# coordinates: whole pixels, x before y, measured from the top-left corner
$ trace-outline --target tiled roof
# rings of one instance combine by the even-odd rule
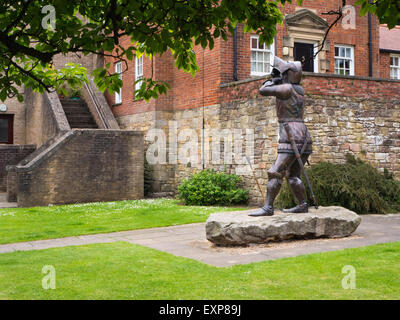
[[[395,28],[389,30],[386,25],[381,25],[380,28],[380,49],[383,50],[390,50],[399,51],[400,53],[400,26],[396,26]]]

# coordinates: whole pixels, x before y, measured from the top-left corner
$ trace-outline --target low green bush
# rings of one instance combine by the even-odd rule
[[[240,186],[242,182],[241,177],[233,174],[228,174],[207,169],[194,174],[183,182],[178,188],[178,197],[184,201],[186,205],[230,205],[243,204],[248,202],[248,190],[245,190]]]
[[[319,205],[326,206],[339,205],[361,214],[372,213],[385,213],[400,212],[400,182],[395,180],[392,175],[386,170],[382,173],[369,164],[348,154],[346,164],[335,164],[327,162],[320,162],[306,169],[310,182]],[[294,206],[295,202],[287,183],[284,184],[276,203],[277,207],[285,208]],[[309,191],[307,190],[308,203],[313,204]]]

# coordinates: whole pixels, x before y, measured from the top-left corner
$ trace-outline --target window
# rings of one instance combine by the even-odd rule
[[[354,47],[348,46],[335,46],[335,74],[346,75],[354,75]]]
[[[271,66],[273,63],[273,43],[270,47],[265,44],[259,44],[259,36],[251,36],[251,75],[255,75],[260,76],[268,74],[271,72]]]
[[[143,56],[142,56],[139,58],[138,59],[136,55],[135,62],[135,90],[139,90],[143,82]]]
[[[115,65],[115,74],[119,74],[119,77],[122,81],[122,64],[121,62],[117,62]],[[120,91],[115,93],[115,104],[121,104],[122,102],[122,89],[121,87]]]
[[[400,55],[390,55],[390,78],[400,80]]]
[[[0,144],[13,144],[13,115],[6,115],[2,114],[1,116],[0,114]]]

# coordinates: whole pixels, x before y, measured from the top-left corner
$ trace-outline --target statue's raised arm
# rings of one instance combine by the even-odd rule
[[[272,81],[269,81],[265,82],[263,86],[259,89],[259,93],[264,96],[274,96],[280,99],[287,99],[290,97],[291,93],[291,85],[287,84],[274,84],[272,79]]]

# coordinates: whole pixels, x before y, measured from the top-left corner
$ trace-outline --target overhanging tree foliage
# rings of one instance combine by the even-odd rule
[[[361,6],[361,15],[365,15],[368,12],[375,15],[379,18],[379,22],[382,24],[387,24],[388,28],[391,29],[400,23],[400,0],[358,0],[355,5]]]
[[[291,0],[278,0],[274,1],[258,0],[77,0],[2,0],[0,15],[0,66],[3,70],[0,74],[0,99],[17,96],[20,101],[24,98],[18,90],[22,84],[39,92],[61,87],[65,81],[74,86],[86,80],[86,70],[80,65],[70,64],[60,70],[53,69],[52,62],[55,55],[71,53],[80,55],[97,54],[105,56],[112,56],[123,61],[132,60],[135,52],[151,56],[171,50],[178,68],[193,74],[198,70],[193,46],[199,44],[204,48],[213,48],[215,39],[220,38],[227,39],[227,32],[233,32],[236,23],[245,23],[245,31],[254,31],[260,35],[260,41],[271,43],[276,32],[276,24],[282,23],[283,16],[280,10],[285,3],[291,3]],[[374,0],[370,5],[368,0],[359,0],[364,10],[376,14],[391,26],[395,18],[399,18],[398,0]],[[109,89],[116,92],[123,84],[117,75],[108,74],[106,68],[95,69],[93,75],[96,83],[101,90]],[[138,96],[148,99],[166,91],[166,84],[148,78]],[[132,45],[128,48],[120,46],[120,39],[125,36],[130,37]],[[296,1],[301,4],[301,0]]]

